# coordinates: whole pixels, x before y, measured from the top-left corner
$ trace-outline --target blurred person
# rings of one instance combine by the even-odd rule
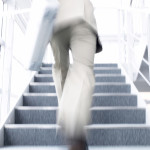
[[[90,119],[90,110],[92,100],[92,96],[95,84],[95,79],[93,70],[94,62],[94,57],[95,53],[99,52],[103,49],[99,40],[98,41],[98,36],[95,18],[94,17],[93,10],[94,10],[90,0],[59,0],[60,6],[56,18],[54,26],[53,34],[52,38],[50,42],[52,47],[55,63],[53,66],[52,72],[59,104],[59,107],[57,119],[57,123],[61,126],[66,137],[69,142],[70,146],[70,150],[84,150],[88,149],[86,138],[86,130],[83,128],[89,123]],[[69,57],[69,51],[70,49],[72,54],[73,60],[73,64],[70,64]]]

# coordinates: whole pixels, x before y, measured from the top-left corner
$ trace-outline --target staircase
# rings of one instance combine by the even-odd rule
[[[92,123],[85,128],[88,132],[88,144],[91,146],[142,146],[146,146],[150,145],[150,126],[146,126],[146,109],[137,106],[137,95],[131,94],[131,85],[126,83],[126,79],[124,75],[122,75],[121,69],[119,69],[117,64],[95,64],[94,70],[96,82],[93,97],[93,102],[92,107],[90,110],[92,114]],[[39,73],[35,75],[34,82],[31,82],[29,86],[29,93],[23,93],[23,106],[15,107],[15,124],[6,124],[4,132],[4,142],[5,146],[34,146],[32,145],[41,146],[57,146],[64,145],[65,141],[62,135],[56,135],[56,130],[60,128],[56,123],[57,99],[54,86],[53,79],[51,74],[52,72],[50,64],[43,64]]]

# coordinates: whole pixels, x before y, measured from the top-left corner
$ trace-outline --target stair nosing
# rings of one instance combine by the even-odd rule
[[[100,70],[121,70],[121,68],[115,67],[99,67],[95,66],[97,67],[93,67],[93,69]],[[39,71],[44,70],[52,70],[52,67],[40,67],[41,70]]]
[[[97,82],[95,83],[96,87],[98,85],[131,85],[129,83],[125,83],[124,81],[124,83],[120,82]],[[32,82],[30,83],[31,87],[33,85],[48,85],[53,86],[56,84],[53,82]]]
[[[90,129],[103,128],[107,128],[105,129],[110,128],[150,128],[150,125],[144,124],[91,124],[86,126],[85,127],[85,128]],[[58,125],[56,124],[5,124],[4,127],[7,128],[38,128],[43,129],[41,128],[45,129],[43,128],[49,129],[54,128],[54,129],[58,128],[62,128]]]
[[[130,93],[132,94],[129,93],[94,93],[93,96],[136,96],[137,98],[137,95],[135,94]],[[23,96],[53,96],[57,97],[57,94],[55,93],[24,93]]]
[[[88,110],[144,110],[142,109],[146,110],[146,108],[142,107],[130,106],[132,107],[124,106],[93,106]],[[14,109],[19,110],[58,110],[59,107],[53,106],[18,106]]]
[[[24,93],[23,96],[52,96],[50,97],[55,96],[57,97],[57,94],[55,93]]]
[[[124,75],[120,74],[95,74],[95,77],[117,77],[115,76],[120,77],[126,77]],[[35,77],[53,77],[52,74],[41,74],[37,73],[39,74],[35,74]]]
[[[50,74],[41,74],[37,73],[37,75],[36,73],[34,77],[54,77]]]

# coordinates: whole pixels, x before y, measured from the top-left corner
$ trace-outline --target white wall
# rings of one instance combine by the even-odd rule
[[[118,0],[112,0],[114,1],[106,0],[91,0],[92,3],[95,9],[94,14],[96,19],[99,36],[103,46],[103,50],[102,52],[95,55],[95,63],[110,63],[117,62],[118,60],[118,39],[119,27],[118,16],[119,18],[118,11],[114,8],[119,8],[121,3],[120,2],[122,1]]]

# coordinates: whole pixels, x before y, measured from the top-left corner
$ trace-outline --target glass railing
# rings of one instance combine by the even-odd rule
[[[5,43],[1,46],[0,59],[0,123],[3,123],[9,113],[13,108],[16,104],[19,99],[22,95],[25,89],[28,85],[31,79],[36,72],[27,70],[18,62],[18,58],[22,58],[23,49],[21,44],[24,40],[27,25],[30,12],[31,0],[9,0],[4,3],[3,4],[1,0],[0,6],[3,6],[2,8],[0,7],[0,27],[1,31],[0,34],[1,34],[0,38]],[[45,53],[49,55],[48,57],[45,56],[43,61],[46,62],[50,62],[51,58],[51,53],[47,52]],[[50,46],[47,47],[50,49]]]
[[[146,66],[141,66],[144,62],[147,67],[146,67],[149,71],[150,65],[149,60],[150,60],[149,56],[150,52],[150,10],[148,7],[150,6],[148,2],[149,1],[136,0],[138,1],[132,0],[131,5],[127,7],[122,7],[124,6],[123,4],[120,10],[119,9],[120,17],[120,38],[119,42],[120,46],[120,61],[126,70],[132,81],[136,81],[139,75],[141,76],[146,83],[150,86],[150,75],[149,73],[145,71],[141,71]],[[144,58],[144,55],[147,55],[147,59]]]
[[[34,73],[34,72],[27,70],[26,70],[18,63],[16,58],[19,57],[19,51],[21,51],[20,47],[21,49],[20,41],[22,41],[24,37],[25,29],[26,31],[25,24],[25,15],[23,15],[30,11],[29,10],[28,8],[23,9],[19,9],[19,6],[17,5],[17,1],[14,0],[10,0],[3,4],[1,0],[0,7],[1,5],[0,9],[0,28],[1,30],[0,35],[1,43],[5,43],[1,45],[0,58],[0,123],[2,123],[3,122],[10,111],[16,103],[19,98],[22,94],[25,88],[29,83],[30,80]]]

